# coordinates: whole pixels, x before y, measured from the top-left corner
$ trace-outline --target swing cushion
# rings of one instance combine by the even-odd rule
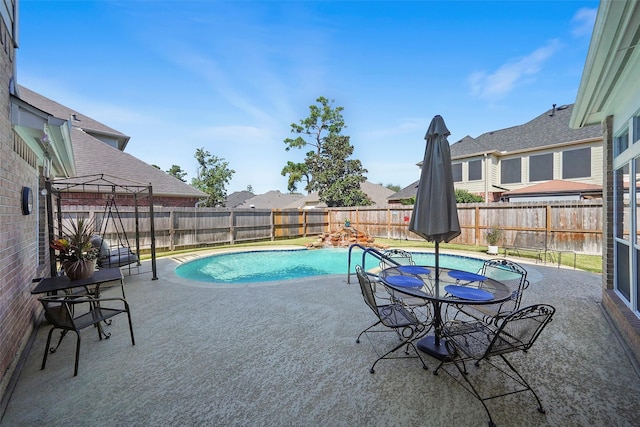
[[[129,248],[122,247],[111,250],[109,256],[105,258],[98,258],[98,265],[102,268],[109,268],[120,267],[128,265],[134,263],[138,261],[137,255],[132,252]]]
[[[90,241],[93,246],[100,249],[99,255],[97,261],[98,266],[102,268],[122,267],[137,262],[138,258],[129,248],[123,247],[117,248],[110,250],[106,242],[98,235],[94,235]]]
[[[105,258],[110,256],[110,252],[109,247],[105,241],[98,235],[94,235],[90,240],[90,242],[95,248],[99,248],[99,254],[98,258],[101,259]]]

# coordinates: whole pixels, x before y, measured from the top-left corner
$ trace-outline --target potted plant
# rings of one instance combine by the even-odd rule
[[[344,222],[344,224],[345,228],[349,228],[351,224],[350,222],[350,218],[346,218]]]
[[[72,280],[83,279],[91,276],[95,269],[96,260],[99,253],[99,248],[95,248],[91,243],[91,239],[93,235],[93,227],[90,221],[81,218],[65,227],[64,237],[55,240],[51,243],[51,247],[57,251],[63,268],[67,276]]]
[[[498,244],[502,236],[502,230],[494,226],[493,226],[487,231],[486,236],[488,247],[487,253],[493,255],[498,255]]]

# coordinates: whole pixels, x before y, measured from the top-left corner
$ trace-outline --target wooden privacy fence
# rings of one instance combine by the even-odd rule
[[[154,207],[156,248],[161,251],[220,244],[228,244],[309,236],[338,230],[348,218],[353,227],[374,237],[407,240],[423,240],[407,230],[412,211],[412,205],[385,208],[336,208],[301,210],[238,209],[190,207]],[[458,210],[462,233],[450,243],[473,245],[487,245],[485,233],[492,225],[503,229],[503,239],[499,246],[512,246],[518,232],[538,233],[544,240],[549,248],[591,254],[602,254],[603,207],[601,201],[581,201],[575,202],[459,204]],[[104,208],[97,206],[63,206],[63,217],[94,217],[106,239],[116,239],[115,225],[110,223],[103,226]],[[144,251],[151,247],[149,215],[148,208],[139,207],[140,248]],[[118,207],[118,216],[130,242],[134,247],[135,217],[134,208]]]
[[[604,215],[602,200],[596,201],[507,203],[488,203],[458,204],[458,214],[461,227],[461,235],[449,242],[468,245],[488,245],[485,236],[488,229],[495,226],[503,230],[502,240],[498,246],[511,246],[519,232],[537,233],[546,243],[547,249],[600,255],[602,251],[602,234]],[[408,226],[412,213],[413,206],[403,206],[383,209],[377,208],[329,208],[329,225],[335,227],[344,223],[345,219],[349,219],[352,226],[375,237],[395,239],[422,240],[420,236],[408,231]]]
[[[220,244],[228,244],[299,237],[320,234],[328,229],[327,214],[324,210],[302,211],[294,210],[244,209],[177,207],[154,207],[154,218],[156,246],[158,251],[163,251]],[[63,223],[82,217],[95,221],[97,231],[113,245],[119,243],[118,231],[123,230],[131,247],[135,247],[135,211],[133,207],[118,207],[117,213],[111,212],[111,219],[103,206],[62,206]],[[138,207],[138,223],[140,247],[143,252],[151,247],[149,207]]]

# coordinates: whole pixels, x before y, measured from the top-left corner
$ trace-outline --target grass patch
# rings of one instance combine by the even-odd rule
[[[602,256],[596,255],[576,254],[576,268],[586,271],[597,273],[602,273]],[[405,248],[435,249],[434,243],[423,241],[401,240],[376,238],[376,242],[384,245],[388,245],[392,247]],[[440,250],[446,249],[463,251],[468,252],[486,253],[486,246],[475,246],[444,243],[440,243]],[[563,253],[561,259],[562,265],[573,268],[573,253]],[[520,253],[522,258],[536,259],[538,254],[531,252],[521,251]],[[557,254],[554,254],[555,259],[550,263],[557,262]],[[502,251],[499,255],[502,256]]]

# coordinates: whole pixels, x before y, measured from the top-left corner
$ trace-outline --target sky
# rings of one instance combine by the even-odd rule
[[[17,52],[18,83],[132,137],[124,151],[166,171],[176,164],[186,172],[188,183],[196,174],[195,150],[202,148],[226,162],[235,172],[227,189],[228,193],[251,188],[256,195],[272,190],[287,192],[287,178],[280,174],[287,161],[302,162],[307,149],[286,151],[285,139],[291,137],[291,125],[309,116],[309,108],[320,95],[332,100],[335,107],[344,107],[345,134],[355,148],[352,158],[361,160],[369,182],[404,187],[419,179],[426,130],[433,116],[440,114],[451,132],[448,142],[526,123],[557,105],[575,103],[599,1],[562,0],[544,1],[315,1],[113,0],[91,1],[20,0],[19,48]]]

